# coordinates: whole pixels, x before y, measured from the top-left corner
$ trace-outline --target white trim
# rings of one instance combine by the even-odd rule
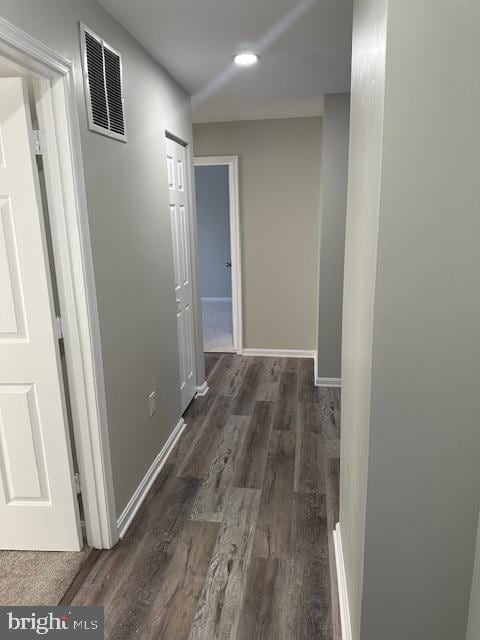
[[[349,607],[348,595],[344,560],[341,533],[339,522],[333,532],[338,587],[340,612],[342,633],[342,640],[352,640],[352,634]]]
[[[225,298],[207,297],[203,297],[201,298],[202,302],[232,302],[232,298]]]
[[[118,538],[123,538],[139,509],[160,472],[166,463],[169,456],[176,445],[186,426],[185,419],[181,418],[165,444],[158,454],[124,509],[117,521],[118,533]]]
[[[279,357],[290,358],[314,358],[316,352],[307,350],[293,350],[271,349],[247,348],[243,352],[243,356]]]
[[[315,386],[320,387],[332,387],[341,388],[342,384],[341,383],[341,378],[322,378],[318,376],[318,356],[316,352],[314,354],[314,382]]]
[[[171,138],[185,147],[186,161],[189,170],[185,172],[185,178],[187,187],[188,207],[188,219],[190,246],[190,257],[193,305],[194,325],[194,337],[195,347],[194,351],[195,363],[195,384],[205,376],[205,372],[203,356],[202,307],[201,308],[199,281],[198,266],[197,225],[195,199],[195,186],[192,144],[182,140],[176,136],[172,132],[167,130],[166,133],[167,138]]]
[[[48,67],[50,77],[53,73],[65,75],[69,73],[72,67],[72,63],[68,60],[56,52],[3,18],[0,17],[0,43],[2,47],[1,53],[17,64],[41,75],[44,73],[44,66]],[[32,62],[34,69],[31,68]]]
[[[52,235],[60,299],[66,335],[65,346],[76,449],[82,482],[88,545],[99,548],[110,548],[117,540],[116,521],[108,431],[98,315],[91,251],[79,125],[72,63],[51,49],[0,17],[0,54],[16,66],[25,70],[40,81],[46,91],[42,99],[38,101],[39,115],[44,121],[49,153],[44,156],[52,229]]]
[[[84,82],[87,116],[89,130],[119,141],[126,143],[128,141],[127,130],[125,100],[125,91],[123,71],[123,63],[122,54],[111,46],[84,23],[80,21],[80,30],[81,50],[83,77]],[[86,34],[88,34],[94,39],[101,44],[102,48],[103,75],[106,99],[107,99],[107,113],[108,129],[94,123],[90,87],[88,75],[88,65],[86,39]],[[104,51],[106,48],[119,58],[120,74],[120,84],[124,133],[120,134],[111,130],[110,125],[110,117],[108,105],[108,94],[105,67],[105,62]]]
[[[207,381],[205,381],[201,386],[197,387],[197,391],[196,396],[199,397],[205,397],[209,390],[209,387]]]
[[[230,232],[232,275],[232,301],[233,335],[234,345],[236,352],[240,355],[244,354],[243,341],[243,312],[242,289],[242,269],[240,219],[239,188],[238,156],[205,156],[203,157],[194,157],[194,166],[220,166],[225,165],[229,167],[229,191],[230,213]]]
[[[341,383],[341,379],[339,378],[315,378],[315,386],[318,387],[330,387],[341,388],[342,384]]]

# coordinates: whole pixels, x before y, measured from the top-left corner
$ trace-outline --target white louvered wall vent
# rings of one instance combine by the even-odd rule
[[[121,141],[127,142],[124,103],[124,98],[121,55],[83,24],[80,25],[81,34],[82,54],[89,129],[99,133]]]

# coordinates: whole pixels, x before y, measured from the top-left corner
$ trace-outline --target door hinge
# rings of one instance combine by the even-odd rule
[[[41,130],[33,129],[33,135],[35,155],[44,155],[46,152],[46,145],[44,135]]]
[[[77,494],[80,494],[81,492],[81,484],[80,475],[77,471],[74,475],[75,489]]]
[[[56,319],[57,333],[57,337],[59,340],[63,340],[64,338],[63,322],[61,317],[57,316]]]

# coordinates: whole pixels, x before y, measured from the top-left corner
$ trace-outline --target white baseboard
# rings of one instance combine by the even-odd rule
[[[342,640],[352,640],[352,635],[349,606],[345,568],[341,535],[340,524],[338,523],[333,533],[335,552],[336,565],[339,596],[340,613],[342,633]]]
[[[196,388],[196,395],[197,397],[201,397],[205,396],[208,392],[209,391],[209,387],[206,381],[202,384],[202,385]]]
[[[342,386],[340,378],[320,378],[316,377],[315,380],[315,386],[320,387],[336,387],[340,388]]]
[[[339,388],[342,386],[341,382],[341,378],[325,378],[319,377],[318,372],[318,361],[317,354],[315,351],[314,356],[314,382],[315,386],[320,387],[335,387]]]
[[[162,449],[156,457],[154,461],[137,488],[123,511],[117,521],[118,535],[120,539],[123,538],[146,496],[163,467],[182,434],[186,426],[185,419],[181,418]]]
[[[208,297],[204,297],[200,300],[202,300],[202,302],[232,302],[232,298],[224,298]]]
[[[275,357],[298,358],[315,358],[315,352],[308,350],[293,350],[271,349],[247,348],[243,348],[243,356],[252,356]]]

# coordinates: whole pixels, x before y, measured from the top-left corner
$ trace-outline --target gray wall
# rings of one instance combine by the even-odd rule
[[[341,378],[341,355],[344,260],[348,173],[349,122],[350,94],[333,94],[325,96],[322,137],[320,228],[320,264],[318,334],[317,359],[318,367],[318,378]]]
[[[194,125],[194,150],[196,156],[215,155],[239,155],[240,220],[242,249],[244,321],[244,347],[252,348],[315,350],[317,338],[318,261],[318,235],[320,190],[321,118],[294,118],[288,119],[206,124]]]
[[[477,539],[476,556],[472,585],[470,604],[469,618],[467,634],[466,640],[478,640],[480,637],[480,521],[479,523]]]
[[[143,49],[140,45],[93,0],[2,0],[0,12],[3,17],[74,61],[91,237],[100,321],[111,451],[117,514],[121,512],[179,419],[178,361],[171,237],[165,155],[165,129],[187,142],[192,139],[189,99],[185,92]],[[79,36],[79,20],[83,21],[123,54],[128,142],[123,144],[88,131],[80,59]],[[153,388],[157,390],[157,415],[149,419],[148,395]]]
[[[427,0],[417,3],[400,0],[358,0],[355,7],[350,162],[351,174],[349,191],[343,363],[345,368],[342,429],[341,524],[346,550],[346,564],[355,640],[425,640],[461,640],[465,639],[480,500],[480,293],[477,280],[480,269],[480,127],[480,83],[475,79],[480,51],[480,6],[467,0]],[[352,290],[359,281],[358,272],[363,273],[368,302]],[[367,320],[369,324],[361,334],[357,325]],[[365,213],[366,201],[371,205],[370,216]],[[356,179],[364,172],[364,184]]]
[[[345,256],[344,297],[342,335],[342,424],[341,457],[340,520],[347,579],[353,640],[358,640],[360,635],[368,458],[372,353],[373,314],[379,208],[385,69],[385,51],[387,0],[362,0],[354,3],[349,164]]]
[[[198,247],[200,278],[200,289],[202,297],[223,298],[232,298],[232,289],[231,270],[226,267],[227,261],[231,261],[230,240],[229,167],[221,166],[195,166],[196,199],[197,207]]]

